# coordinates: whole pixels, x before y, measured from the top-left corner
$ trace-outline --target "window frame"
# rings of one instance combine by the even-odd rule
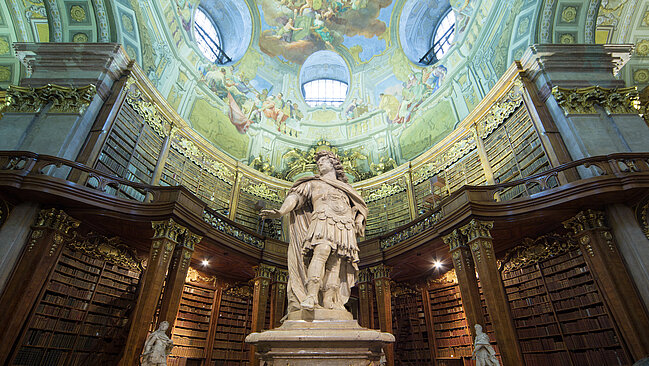
[[[199,6],[196,9],[193,15],[192,24],[192,36],[194,39],[195,44],[202,55],[212,62],[218,64],[225,64],[231,61],[231,58],[226,54],[222,48],[222,39],[218,26],[209,13]],[[212,29],[204,29],[204,25],[209,25],[214,30],[215,34],[211,36],[208,32]],[[198,22],[199,13],[204,17],[206,23]]]
[[[305,102],[309,107],[314,108],[320,107],[323,105],[330,107],[338,108],[344,104],[349,94],[349,84],[345,82],[336,79],[328,78],[317,78],[304,83],[301,86],[302,95]],[[338,83],[344,87],[344,95],[340,97],[326,95],[321,98],[319,94],[317,98],[309,97],[308,99],[305,86],[312,83],[319,82],[326,82],[328,81]]]

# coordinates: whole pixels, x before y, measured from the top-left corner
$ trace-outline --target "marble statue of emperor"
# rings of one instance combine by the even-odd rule
[[[358,270],[359,250],[355,235],[364,236],[365,226],[368,210],[364,200],[348,182],[339,159],[334,153],[325,150],[316,153],[315,159],[320,175],[301,178],[294,183],[280,209],[261,210],[261,216],[265,218],[278,218],[290,213],[290,239],[287,256],[289,277],[287,286],[288,312],[318,308],[341,310],[345,310],[344,306],[349,299],[351,287],[355,285]]]

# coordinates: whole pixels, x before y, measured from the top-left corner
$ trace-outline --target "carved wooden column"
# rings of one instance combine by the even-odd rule
[[[466,237],[467,245],[471,250],[475,266],[479,275],[488,310],[492,320],[496,338],[501,354],[502,359],[505,366],[516,366],[524,364],[522,355],[512,319],[508,302],[497,266],[490,230],[493,226],[493,222],[473,220],[466,225],[460,228],[460,233]]]
[[[635,285],[631,280],[617,247],[614,237],[607,225],[604,213],[600,211],[585,210],[563,223],[566,228],[572,230],[581,248],[585,258],[594,276],[600,284],[603,295],[631,353],[634,360],[646,357],[649,352],[649,319],[645,308],[636,291]]]
[[[251,332],[260,332],[264,329],[267,305],[269,300],[271,279],[276,268],[265,264],[260,264],[254,268],[255,272],[253,297],[252,320],[252,325]],[[250,365],[256,365],[260,363],[255,353],[255,346],[250,346]]]
[[[433,336],[434,334],[434,323],[432,317],[429,294],[428,283],[423,283],[419,285],[420,295],[422,299],[422,303],[427,331],[428,337],[428,344],[431,360],[435,360],[437,356],[436,351],[435,341]]]
[[[369,269],[373,275],[379,321],[380,330],[389,333],[393,333],[391,298],[390,278],[391,268],[382,264]],[[388,365],[394,365],[394,344],[389,344],[384,349]]]
[[[207,341],[205,349],[204,358],[205,360],[204,365],[212,365],[213,350],[214,346],[216,331],[218,325],[220,310],[221,298],[224,290],[228,287],[228,283],[222,280],[214,278],[215,288],[215,293],[210,322]]]
[[[469,247],[467,246],[465,237],[456,229],[450,234],[443,237],[444,243],[450,246],[448,247],[453,259],[453,264],[456,274],[460,290],[461,298],[471,336],[475,338],[475,330],[474,325],[479,324],[485,327],[485,321],[481,303],[475,268]]]
[[[166,277],[165,286],[158,318],[159,322],[165,320],[169,322],[169,329],[172,330],[177,316],[184,287],[186,280],[190,262],[194,251],[194,247],[202,238],[202,237],[187,231],[178,237],[178,243],[173,252],[170,265]]]
[[[371,282],[372,280],[372,275],[369,269],[366,268],[359,271],[358,287],[359,289],[359,324],[363,327],[375,329],[373,314],[373,302],[374,296]]]
[[[170,264],[173,252],[178,242],[178,237],[186,232],[186,228],[175,223],[171,218],[165,221],[152,222],[154,233],[146,269],[142,277],[137,303],[132,315],[132,321],[123,355],[118,365],[125,366],[131,366],[137,363],[157,307],[166,273]]]
[[[0,313],[0,324],[3,324],[3,330],[0,334],[0,364],[5,364],[11,350],[18,339],[24,323],[27,319],[35,303],[38,299],[40,292],[57,261],[65,242],[69,237],[69,230],[79,226],[80,222],[67,215],[64,211],[56,209],[47,209],[40,211],[36,220],[32,227],[32,231],[21,258],[0,299],[0,309],[5,310]]]
[[[279,268],[274,271],[270,302],[271,309],[270,316],[270,328],[278,328],[281,324],[281,320],[286,313],[286,292],[288,277],[288,271]]]

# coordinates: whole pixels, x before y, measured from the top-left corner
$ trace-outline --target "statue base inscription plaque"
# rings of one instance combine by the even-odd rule
[[[382,347],[387,344],[393,343],[396,338],[391,334],[360,327],[358,323],[349,312],[342,310],[330,310],[317,308],[312,311],[300,310],[289,313],[282,326],[275,329],[248,335],[245,341],[255,346],[262,365],[275,366],[281,365],[302,366],[322,365],[327,366],[356,366],[381,365]]]

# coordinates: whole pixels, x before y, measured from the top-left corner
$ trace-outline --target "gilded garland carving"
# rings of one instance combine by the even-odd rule
[[[11,86],[7,89],[5,104],[6,106],[4,112],[23,113],[38,113],[42,108],[51,103],[51,107],[47,113],[70,113],[79,114],[83,112],[92,101],[96,93],[96,86],[91,84],[87,86],[78,88],[71,88],[52,84],[48,84],[42,87],[35,88],[16,86]]]
[[[203,220],[209,224],[218,231],[231,236],[248,244],[259,249],[264,249],[264,242],[260,239],[245,232],[231,225],[223,220],[218,216],[211,213],[207,211],[204,211],[203,216]]]
[[[173,219],[169,219],[164,221],[156,221],[152,222],[152,227],[154,231],[153,239],[159,239],[164,238],[170,240],[174,242],[178,242],[178,236],[186,233],[187,229],[186,228],[175,223]]]
[[[579,212],[577,215],[570,219],[563,222],[563,226],[567,229],[571,230],[576,236],[588,230],[598,229],[602,229],[607,228],[605,221],[605,217],[603,212],[589,209],[588,210]]]
[[[455,143],[448,149],[442,153],[436,156],[430,161],[412,172],[413,178],[413,184],[416,185],[444,170],[465,156],[469,154],[472,150],[476,149],[476,141],[473,134],[470,134]]]
[[[594,105],[599,105],[605,109],[609,114],[640,114],[640,99],[636,87],[622,88],[603,88],[598,86],[594,86],[583,88],[576,88],[572,89],[555,86],[552,90],[552,94],[566,115],[573,114],[593,114],[598,113]]]
[[[265,264],[262,263],[257,266],[253,267],[254,273],[255,271],[255,276],[256,278],[260,277],[269,279],[273,278],[273,274],[276,270],[276,268],[272,266]]]
[[[183,247],[192,251],[194,250],[196,244],[197,244],[201,241],[203,237],[193,233],[188,230],[180,237],[180,239],[179,244]]]
[[[74,219],[67,215],[64,211],[53,208],[49,209],[45,209],[40,211],[34,225],[35,228],[47,228],[51,229],[56,230],[64,234],[68,234],[69,230],[75,228],[79,227],[80,221]]]
[[[391,295],[392,297],[411,296],[417,296],[420,294],[418,290],[409,284],[401,282],[402,283],[397,283],[393,281],[390,281]]]
[[[224,164],[208,156],[191,141],[184,137],[180,136],[176,136],[171,142],[171,146],[184,156],[186,157],[214,176],[232,186],[234,178],[235,173]]]
[[[382,278],[387,278],[389,279],[391,274],[392,268],[383,264],[378,265],[373,267],[368,268],[372,274],[374,279],[376,280]]]
[[[488,113],[475,124],[480,138],[484,139],[488,136],[499,126],[516,111],[516,109],[523,103],[522,92],[523,87],[521,78],[516,78],[510,90],[500,100],[493,104]]]
[[[204,276],[200,274],[197,270],[189,266],[186,278],[187,283],[188,282],[195,282],[193,283],[201,282],[215,286],[216,286],[217,282],[217,278],[214,276]]]
[[[639,204],[636,210],[636,218],[645,236],[649,239],[649,197],[642,202],[644,203]]]
[[[579,248],[578,243],[571,237],[567,235],[549,234],[534,239],[528,238],[523,239],[523,243],[509,250],[503,259],[501,268],[505,271],[509,271],[516,270],[529,265],[535,264],[544,260],[561,254]]]
[[[376,201],[406,190],[406,186],[403,178],[401,178],[392,184],[387,183],[383,183],[378,189],[372,190],[364,190],[361,192],[365,199],[366,203]]]
[[[86,237],[76,236],[66,245],[72,250],[81,252],[91,257],[103,260],[136,271],[143,271],[142,261],[138,257],[136,251],[122,242],[121,238],[117,237],[108,238],[108,237],[91,232]]]
[[[126,102],[138,113],[151,128],[163,138],[169,136],[171,129],[171,124],[166,121],[159,113],[154,103],[143,100],[140,91],[136,89],[127,93]]]
[[[225,290],[225,293],[232,296],[243,298],[249,298],[253,296],[253,292],[252,288],[248,285],[242,284],[237,284],[237,285],[230,287],[229,288]]]
[[[438,285],[453,284],[458,284],[457,274],[455,269],[450,269],[450,270],[446,272],[442,275],[434,278],[430,277],[426,281],[429,286],[432,284]]]
[[[267,184],[261,183],[255,184],[247,178],[244,178],[241,186],[241,190],[252,195],[262,198],[266,200],[277,202],[281,203],[284,200],[280,196],[277,191],[270,189]]]

